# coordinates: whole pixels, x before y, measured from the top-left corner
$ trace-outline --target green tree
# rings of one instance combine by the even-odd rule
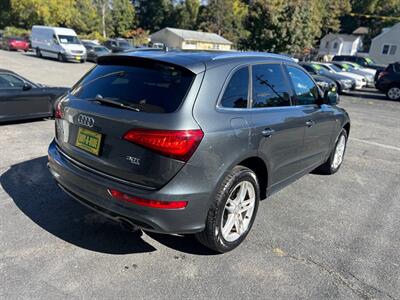
[[[301,52],[305,49],[312,47],[316,39],[321,35],[320,26],[323,16],[321,13],[321,8],[318,2],[310,0],[294,0],[289,2],[281,0],[256,0],[251,3],[246,21],[246,28],[250,33],[245,44],[246,48],[262,51],[280,52],[293,54]]]
[[[172,22],[174,22],[174,27],[186,29],[196,29],[198,14],[199,14],[200,2],[199,0],[187,0],[177,4],[173,10],[172,15]]]
[[[135,10],[133,5],[130,0],[113,0],[112,5],[111,15],[112,23],[112,31],[114,36],[123,36],[130,30],[134,27],[135,23]]]
[[[138,22],[139,27],[140,27],[151,32],[158,31],[164,27],[173,25],[172,19],[173,3],[169,0],[136,0],[134,1],[136,9]]]
[[[96,6],[92,0],[76,0],[74,6],[74,13],[70,21],[67,25],[72,28],[76,31],[81,34],[91,34],[95,32],[100,32],[100,18],[97,12]]]
[[[223,36],[237,45],[238,43],[247,38],[248,34],[244,27],[244,23],[248,10],[248,5],[240,0],[209,0],[208,5],[202,8],[199,20],[199,28],[204,31],[213,32]]]

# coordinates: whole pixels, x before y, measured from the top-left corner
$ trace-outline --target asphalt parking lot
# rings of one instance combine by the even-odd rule
[[[332,176],[308,175],[261,203],[254,227],[244,244],[232,252],[222,255],[216,255],[198,244],[192,237],[169,236],[146,233],[131,233],[77,203],[65,194],[55,185],[47,169],[47,147],[53,137],[54,120],[40,120],[0,125],[0,299],[23,298],[71,298],[192,299],[196,298],[265,299],[374,299],[400,299],[400,103],[386,100],[382,94],[370,89],[342,97],[341,105],[351,114],[352,126],[345,161],[340,171]],[[0,51],[0,68],[9,68],[32,80],[47,84],[70,86],[94,64],[61,63],[24,54]]]

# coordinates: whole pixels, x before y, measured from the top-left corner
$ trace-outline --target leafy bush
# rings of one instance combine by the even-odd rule
[[[21,28],[13,27],[9,26],[11,27],[6,27],[4,30],[4,36],[13,36],[26,37],[30,36],[30,30],[23,29]]]

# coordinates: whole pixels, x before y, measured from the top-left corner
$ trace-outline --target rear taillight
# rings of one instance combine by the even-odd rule
[[[133,129],[126,133],[123,138],[128,141],[139,145],[159,153],[179,160],[188,161],[200,143],[204,135],[202,130],[159,130],[137,129]]]
[[[54,115],[54,118],[58,119],[62,119],[63,117],[63,112],[61,106],[61,101],[58,101],[56,104]]]
[[[188,203],[187,201],[165,201],[153,200],[145,199],[134,196],[129,195],[114,189],[108,189],[109,194],[114,198],[122,201],[132,203],[137,205],[142,206],[161,209],[182,209],[186,207]]]

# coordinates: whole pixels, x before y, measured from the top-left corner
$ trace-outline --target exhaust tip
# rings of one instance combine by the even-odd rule
[[[122,218],[118,218],[118,221],[120,225],[123,229],[128,231],[131,232],[135,232],[141,229],[136,225],[134,224],[130,221],[126,219]]]

